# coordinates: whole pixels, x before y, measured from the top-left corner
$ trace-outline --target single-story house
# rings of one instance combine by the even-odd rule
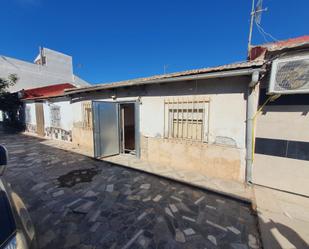
[[[246,123],[248,112],[248,98],[256,98],[255,94],[249,93],[250,85],[254,86],[261,71],[262,61],[256,61],[231,64],[212,68],[207,68],[126,81],[83,88],[74,88],[62,85],[58,85],[63,93],[50,94],[46,93],[41,96],[31,97],[25,97],[26,123],[29,131],[34,131],[42,136],[71,141],[75,144],[88,149],[92,149],[94,157],[105,157],[120,154],[129,154],[151,163],[172,165],[176,169],[184,168],[207,175],[243,182],[246,176]],[[252,104],[253,112],[257,109],[257,99]],[[87,130],[84,124],[88,124],[89,129]]]
[[[257,95],[249,89],[255,86],[259,79],[258,75],[262,72],[263,61],[253,61],[175,73],[107,84],[96,85],[84,88],[65,90],[66,96],[71,98],[72,103],[77,103],[81,101],[92,101],[94,154],[95,157],[106,157],[116,155],[120,153],[134,155],[139,158],[154,164],[169,165],[177,169],[189,169],[209,176],[244,182],[246,177],[246,141],[248,110],[252,108],[252,114],[257,110]],[[253,105],[248,107],[248,102]]]
[[[72,143],[92,151],[94,158],[112,157],[119,154],[138,158],[154,165],[171,166],[176,172],[185,169],[189,172],[241,182],[249,182],[309,196],[309,184],[307,179],[309,175],[308,150],[309,139],[308,134],[309,123],[308,114],[309,105],[308,100],[309,36],[296,39],[253,47],[248,61],[215,67],[187,71],[117,82],[94,85],[88,87],[64,89],[60,96],[45,98],[45,105],[59,105],[62,99],[65,103],[63,109],[71,107],[70,127]],[[65,127],[68,116],[61,116],[58,127]]]

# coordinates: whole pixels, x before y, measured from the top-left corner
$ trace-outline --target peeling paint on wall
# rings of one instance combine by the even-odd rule
[[[222,145],[226,145],[236,147],[237,145],[236,141],[233,138],[221,136],[216,136],[215,140],[215,144]]]
[[[72,131],[67,131],[63,129],[55,127],[47,127],[46,126],[45,131],[46,136],[54,139],[58,139],[60,140],[72,142]]]
[[[36,125],[29,123],[27,123],[26,126],[26,131],[32,133],[36,133]]]
[[[51,127],[60,127],[61,121],[60,106],[58,106],[54,104],[52,105],[50,105],[50,115]]]

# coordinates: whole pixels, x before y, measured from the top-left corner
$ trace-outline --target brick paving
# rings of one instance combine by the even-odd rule
[[[21,196],[28,208],[36,229],[39,244],[41,249],[54,248],[118,248],[125,249],[132,248],[136,249],[143,248],[199,248],[203,249],[224,248],[244,249],[249,248],[260,248],[260,242],[257,227],[257,217],[252,213],[249,205],[220,195],[198,189],[131,169],[119,167],[110,163],[95,160],[84,156],[45,145],[40,139],[16,134],[0,134],[0,142],[6,145],[9,151],[10,158],[6,173],[6,179],[12,184],[12,188]]]

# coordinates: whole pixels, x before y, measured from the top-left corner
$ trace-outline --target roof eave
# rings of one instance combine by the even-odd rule
[[[64,94],[60,95],[50,96],[39,97],[31,98],[21,99],[22,102],[33,101],[46,101],[51,99],[64,98],[68,98],[68,95]]]
[[[124,87],[128,87],[144,85],[153,84],[167,83],[181,81],[185,81],[205,79],[220,78],[231,77],[251,75],[254,71],[264,71],[261,67],[262,65],[252,67],[240,69],[234,69],[222,71],[203,73],[191,75],[180,76],[167,78],[155,79],[146,81],[126,82],[122,84],[121,83],[117,84],[112,84],[101,85],[96,87],[92,87],[80,89],[75,89],[73,90],[69,89],[65,91],[64,95],[72,95],[82,93],[86,93],[98,91],[103,90],[107,90]]]

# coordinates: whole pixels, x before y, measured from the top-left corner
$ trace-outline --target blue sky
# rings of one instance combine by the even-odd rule
[[[172,72],[190,69],[217,65],[244,60],[246,56],[247,40],[249,25],[249,15],[251,8],[251,0],[223,0],[219,1],[193,0],[145,0],[141,1],[133,0],[116,0],[110,1],[96,0],[0,0],[0,28],[1,32],[0,47],[0,54],[25,60],[32,61],[37,54],[39,45],[60,51],[73,56],[75,73],[90,82],[99,83],[115,81],[164,73],[164,65],[167,65],[166,72]],[[264,4],[269,10],[263,14],[262,21],[263,28],[279,40],[308,34],[309,17],[308,13],[309,5],[309,0],[264,0]],[[253,44],[264,43],[264,38],[254,29]]]

